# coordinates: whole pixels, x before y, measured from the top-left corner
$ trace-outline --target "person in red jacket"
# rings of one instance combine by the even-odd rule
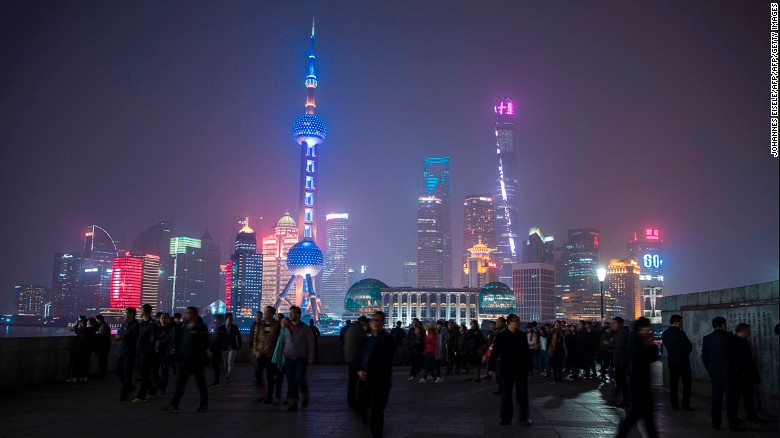
[[[436,374],[435,359],[438,352],[438,340],[436,326],[429,324],[426,327],[426,332],[424,346],[425,369],[423,378],[420,379],[419,383],[426,383],[429,374],[434,378],[434,382],[437,383],[441,381],[441,377]]]

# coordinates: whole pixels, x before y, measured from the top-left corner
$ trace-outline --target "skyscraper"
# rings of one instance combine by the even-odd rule
[[[599,293],[599,284],[596,272],[600,264],[599,230],[594,228],[580,228],[568,230],[568,243],[566,249],[567,257],[566,268],[570,290],[571,292],[578,291],[589,293]]]
[[[291,275],[286,265],[287,255],[291,247],[299,241],[298,225],[287,211],[284,216],[277,222],[274,233],[264,238],[262,242],[263,268],[261,307],[272,306],[276,305],[277,298]],[[287,313],[289,306],[284,301],[278,311]],[[295,295],[288,298],[294,302]]]
[[[403,287],[416,287],[417,277],[417,263],[413,261],[404,262],[403,273]]]
[[[167,309],[166,305],[170,305],[170,310],[176,312],[182,311],[189,306],[196,306],[202,309],[213,301],[209,299],[212,295],[207,295],[205,287],[205,259],[200,239],[185,237],[172,237],[169,252],[173,259],[172,263],[173,267],[170,279],[172,283],[172,295],[171,302],[166,304],[162,309]]]
[[[80,307],[79,302],[79,280],[81,268],[81,253],[59,253],[55,253],[54,260],[52,286],[52,315],[56,316],[69,320],[77,315]]]
[[[160,269],[160,256],[150,254],[146,255],[128,253],[115,258],[112,265],[110,289],[110,300],[107,308],[120,310],[129,307],[139,308],[143,304],[150,304],[156,307],[158,300],[158,293]]]
[[[322,274],[322,284],[320,290],[320,298],[324,308],[328,311],[340,315],[344,313],[344,296],[349,286],[347,277],[348,263],[347,255],[348,247],[348,213],[331,213],[326,216],[326,247],[324,264]]]
[[[424,159],[424,170],[425,196],[430,197],[436,197],[440,202],[436,208],[428,213],[435,213],[434,222],[436,229],[435,233],[440,233],[442,237],[440,257],[442,257],[443,277],[442,287],[452,287],[452,248],[451,225],[451,190],[449,157],[432,157]]]
[[[239,325],[246,326],[253,317],[255,312],[260,309],[262,292],[263,255],[257,253],[257,241],[255,232],[249,225],[248,217],[246,223],[238,232],[235,242],[235,251],[228,262],[230,274],[226,274],[226,283],[229,277],[230,292],[226,296],[226,306],[235,316]]]
[[[554,240],[553,236],[544,236],[539,227],[533,227],[529,229],[528,237],[523,248],[523,259],[524,263],[538,263],[553,264],[555,260],[555,253]]]
[[[496,117],[495,128],[495,145],[498,162],[497,182],[494,200],[494,207],[496,220],[495,224],[497,237],[497,250],[495,259],[498,265],[500,281],[508,284],[512,282],[511,264],[520,261],[519,236],[516,197],[518,193],[518,186],[516,170],[516,155],[513,142],[515,110],[514,102],[510,98],[503,97],[495,100],[494,112]]]
[[[14,290],[15,306],[16,314],[22,316],[30,316],[40,318],[46,317],[46,307],[49,301],[49,290],[44,286],[30,284],[28,285],[15,285]]]
[[[618,259],[611,259],[607,266],[608,273],[605,282],[604,287],[605,291],[608,291],[613,301],[614,312],[622,316],[627,320],[634,320],[641,315],[641,297],[642,291],[639,280],[640,276],[640,269],[638,265],[634,260]]]
[[[522,321],[550,322],[555,318],[555,266],[549,263],[533,262],[513,265],[513,288],[517,298],[518,313]]]
[[[445,207],[442,199],[435,196],[420,196],[418,200],[417,233],[417,287],[445,287],[445,260],[444,253],[446,249],[445,242],[445,233],[442,221]]]
[[[491,261],[490,252],[495,250],[486,245],[479,239],[477,243],[468,249],[469,255],[463,270],[466,277],[466,283],[463,287],[472,288],[479,288],[489,283],[496,281],[498,277],[496,264]]]
[[[321,271],[323,259],[322,253],[315,243],[316,237],[316,219],[317,179],[319,147],[326,137],[326,126],[323,120],[315,114],[315,91],[318,84],[315,69],[315,23],[313,18],[310,41],[309,68],[305,83],[307,91],[305,114],[299,117],[293,124],[292,133],[295,140],[300,146],[301,154],[301,165],[299,226],[302,241],[292,247],[288,253],[287,264],[292,276],[278,296],[277,301],[278,306],[285,301],[290,303],[289,292],[295,286],[295,303],[303,308],[303,311],[311,315],[314,320],[319,319],[320,306],[315,286],[315,277]],[[294,278],[302,275],[301,281],[296,282]],[[320,263],[318,266],[311,263]]]
[[[491,194],[473,194],[465,196],[464,205],[464,221],[463,244],[464,249],[462,254],[461,267],[465,267],[470,254],[469,249],[481,241],[485,245],[495,251],[496,247],[495,214],[493,207],[493,199]],[[466,274],[464,273],[461,280],[462,285],[466,286],[467,282]]]
[[[640,232],[635,232],[629,240],[628,247],[628,254],[630,259],[635,261],[639,265],[641,272],[639,277],[642,290],[642,315],[650,319],[652,324],[661,324],[661,312],[657,306],[658,300],[664,293],[664,274],[663,245],[659,229],[653,228],[646,228]]]
[[[211,236],[207,229],[201,238],[201,243],[203,255],[204,281],[204,293],[208,303],[218,300],[221,294],[224,283],[220,282],[220,262],[221,264],[220,247]]]
[[[89,314],[97,314],[101,308],[108,308],[111,277],[111,267],[114,259],[117,255],[117,249],[113,239],[104,228],[96,225],[86,226],[84,248],[82,252],[81,271],[79,278],[79,310]]]
[[[172,273],[172,258],[169,253],[170,245],[170,241],[173,236],[173,223],[171,219],[166,219],[155,224],[140,233],[133,241],[131,248],[132,254],[145,254],[156,255],[160,257],[160,269],[158,285],[158,300],[154,307],[167,309],[171,304],[172,284],[168,280]]]

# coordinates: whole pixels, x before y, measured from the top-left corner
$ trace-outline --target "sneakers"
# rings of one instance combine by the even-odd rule
[[[89,380],[87,379],[89,378],[85,377],[78,380],[81,382],[86,382]]]
[[[414,376],[408,376],[410,377],[406,380],[411,381],[412,381],[416,379],[416,377]]]
[[[219,382],[215,382],[211,384],[210,383],[209,387],[216,387],[220,386],[220,383]]]
[[[71,383],[78,382],[79,380],[79,379],[71,377],[71,378],[66,379],[66,382]]]
[[[132,403],[138,404],[147,403],[147,400],[136,397],[132,401]]]
[[[419,384],[423,384],[427,383],[427,382],[426,378],[421,378],[418,382]]]
[[[439,377],[437,377],[436,379],[435,377],[434,383],[439,383],[443,381],[443,378]]]
[[[175,407],[171,405],[166,405],[168,406],[164,406],[162,410],[167,412],[178,413],[179,411],[178,407]]]

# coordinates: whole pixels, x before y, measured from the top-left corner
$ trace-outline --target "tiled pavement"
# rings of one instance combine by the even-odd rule
[[[367,427],[345,407],[345,368],[338,366],[314,366],[310,372],[312,399],[309,408],[294,415],[286,413],[280,408],[256,403],[260,390],[251,380],[252,366],[240,363],[233,382],[209,390],[209,413],[196,413],[198,399],[194,381],[190,382],[179,413],[166,413],[161,410],[171,396],[159,397],[139,405],[118,401],[119,385],[115,377],[83,383],[63,383],[39,386],[0,394],[0,436],[14,437],[89,434],[97,437],[150,436],[175,432],[176,436],[233,438],[269,435],[279,437],[368,437]],[[493,381],[467,382],[463,374],[453,374],[437,385],[406,381],[407,368],[396,371],[385,423],[385,436],[417,438],[460,437],[508,437],[531,435],[536,438],[555,437],[613,437],[623,411],[608,405],[613,399],[614,386],[601,387],[594,379],[554,384],[541,377],[530,377],[531,425],[498,426],[499,396],[493,395],[496,385]],[[687,438],[729,436],[731,432],[711,430],[706,400],[694,399],[695,412],[672,411],[668,405],[666,391],[658,387],[655,397],[657,407],[656,420],[661,435]],[[778,436],[778,418],[764,415],[770,422],[748,425],[749,433],[740,435],[753,437]],[[631,437],[643,436],[635,429]]]

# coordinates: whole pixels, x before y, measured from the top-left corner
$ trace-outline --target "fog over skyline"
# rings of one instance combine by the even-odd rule
[[[389,3],[336,1],[317,4],[317,113],[329,126],[320,154],[318,245],[324,249],[325,212],[349,212],[349,265],[367,264],[370,276],[400,286],[403,261],[415,261],[417,197],[423,190],[423,157],[451,156],[453,261],[460,263],[464,195],[493,192],[496,175],[493,99],[505,95],[518,103],[514,144],[517,152],[519,225],[522,237],[535,224],[562,245],[568,228],[593,227],[601,229],[602,262],[627,256],[628,236],[647,227],[660,228],[664,242],[665,294],[690,293],[778,279],[779,164],[769,153],[769,39],[766,4],[755,2],[704,2],[629,4],[623,2],[481,3],[462,1]],[[247,214],[264,219],[251,225],[262,238],[287,210],[297,219],[300,152],[290,133],[292,123],[303,112],[312,2],[162,2],[8,1],[0,15],[0,188],[0,313],[10,310],[13,284],[32,283],[51,286],[54,251],[81,251],[84,227],[95,223],[130,243],[140,231],[164,219],[173,219],[175,235],[200,237],[207,229],[220,245],[223,263],[231,252],[233,218]]]

